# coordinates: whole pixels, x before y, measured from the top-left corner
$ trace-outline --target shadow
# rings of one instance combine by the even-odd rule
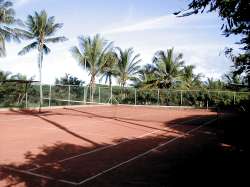
[[[131,125],[137,126],[140,127],[148,128],[149,129],[162,131],[169,132],[176,132],[174,131],[173,131],[161,128],[158,128],[151,126],[146,125],[133,122],[130,122],[133,121],[152,122],[156,122],[154,121],[146,121],[133,119],[129,118],[113,117],[104,116],[89,112],[83,111],[82,111],[75,109],[68,108],[65,110],[70,110],[76,112],[89,115],[96,118],[100,118],[109,119],[124,123]],[[200,118],[205,116],[197,115],[194,116],[194,115],[187,118],[180,118],[175,120],[169,121],[165,123],[168,128],[169,123],[170,124],[176,124],[183,123],[183,121],[192,119],[196,118]],[[121,124],[117,124],[115,125],[119,125]],[[127,121],[128,120],[129,120],[131,121]]]
[[[41,116],[41,112],[40,111],[38,116],[36,112],[29,111],[28,113],[26,112],[28,111],[22,111],[12,110],[12,112],[21,113],[23,114],[24,113],[28,114],[33,116],[38,118],[41,119],[49,124],[50,124],[67,133],[77,138],[92,144],[96,146],[100,145],[99,144],[78,134],[72,131],[58,123],[51,120],[44,118],[46,117]],[[44,114],[48,114],[48,112],[43,112]]]
[[[5,164],[0,165],[0,180],[5,181],[5,187],[21,185],[28,187],[55,187],[76,186],[59,180],[63,180],[78,183],[84,179],[88,178],[119,164],[124,163],[115,169],[83,184],[82,186],[100,187],[124,186],[134,187],[141,186],[146,187],[151,186],[158,187],[169,186],[167,187],[193,186],[225,186],[229,185],[242,186],[248,183],[247,171],[249,164],[249,141],[246,142],[249,128],[246,123],[247,116],[234,116],[227,114],[221,114],[215,122],[210,124],[203,128],[157,149],[152,149],[165,143],[194,128],[198,127],[213,116],[208,115],[201,119],[187,122],[189,120],[198,116],[195,115],[185,118],[180,118],[166,123],[166,125],[183,122],[181,125],[168,127],[173,130],[178,132],[176,134],[165,132],[157,135],[140,138],[128,141],[122,138],[114,140],[112,144],[93,145],[89,147],[59,142],[51,146],[44,146],[40,148],[40,152],[37,155],[30,152],[25,153],[26,162],[18,165],[12,164]],[[23,171],[27,171],[31,169],[33,173],[54,178],[47,179],[8,169],[8,167]],[[148,151],[152,150],[149,154],[144,155],[134,160],[130,159]],[[82,155],[66,161],[61,161],[76,155]],[[115,146],[112,145],[119,143],[119,145]]]

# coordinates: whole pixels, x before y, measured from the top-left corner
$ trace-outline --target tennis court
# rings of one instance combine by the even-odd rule
[[[195,134],[196,131],[200,131],[210,124],[217,120],[217,113],[211,110],[201,109],[192,109],[145,106],[111,105],[92,105],[88,106],[69,106],[65,108],[46,108],[40,113],[28,110],[12,110],[0,112],[0,151],[1,155],[0,160],[1,172],[6,174],[0,185],[27,186],[61,186],[83,186],[98,179],[103,176],[109,174],[120,168],[124,167],[128,164],[132,166],[139,162],[144,158],[156,151],[166,149],[172,144]],[[29,181],[32,185],[28,185]]]

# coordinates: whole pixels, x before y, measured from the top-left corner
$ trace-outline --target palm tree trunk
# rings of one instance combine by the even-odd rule
[[[39,49],[39,56],[38,60],[39,72],[40,89],[40,96],[39,109],[39,113],[41,110],[42,105],[43,107],[43,95],[42,80],[42,50],[40,46]]]

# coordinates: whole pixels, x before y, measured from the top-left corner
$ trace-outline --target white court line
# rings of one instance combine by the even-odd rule
[[[57,181],[63,183],[74,185],[78,185],[78,183],[66,180],[58,179],[56,179],[52,177],[44,175],[39,174],[32,172],[31,172],[24,170],[17,169],[5,166],[2,166],[2,168],[12,171],[20,173],[26,174],[40,178],[43,178],[44,179]]]
[[[112,147],[117,146],[124,143],[138,139],[145,137],[149,135],[154,134],[161,131],[164,131],[169,128],[177,126],[181,124],[189,122],[202,118],[203,117],[196,117],[198,118],[191,119],[186,121],[180,122],[171,126],[166,127],[162,129],[157,130],[147,133],[144,134],[134,138],[125,140],[121,142],[98,148],[88,152],[81,153],[81,154],[70,157],[60,160],[50,163],[46,163],[46,164],[42,166],[29,169],[28,171],[34,171],[41,168],[45,167],[54,163],[60,163],[73,159],[84,156],[97,152],[107,149]]]
[[[21,118],[15,119],[1,120],[0,121],[1,122],[15,121],[24,120],[36,118],[35,116],[31,117]]]
[[[1,167],[3,168],[20,173],[21,173],[33,176],[50,180],[54,180],[59,182],[73,185],[77,186],[85,183],[98,177],[99,176],[109,172],[127,163],[137,159],[150,153],[155,150],[168,144],[180,138],[185,136],[188,133],[190,133],[201,128],[202,127],[211,123],[216,120],[218,119],[216,118],[215,118],[189,131],[178,137],[172,139],[162,144],[136,156],[128,160],[110,168],[101,172],[96,175],[89,178],[83,180],[77,183],[77,182],[70,181],[61,179],[57,179],[49,176],[43,175],[28,171],[24,170],[17,169],[9,167],[3,166]],[[184,122],[192,121],[192,120],[188,120]],[[180,124],[176,124],[171,127],[178,125]],[[197,119],[199,118],[195,118]],[[184,123],[183,121],[182,123]]]
[[[83,180],[76,185],[81,185],[96,178],[113,170],[128,163],[144,156],[147,155],[156,150],[173,142],[183,137],[187,134],[189,134],[205,126],[206,125],[210,124],[218,119],[216,118],[211,120],[210,120],[199,126],[190,130],[184,134],[178,137],[176,137],[170,140],[155,147],[143,153],[139,154],[136,156],[128,160],[114,166],[99,173],[93,176]]]

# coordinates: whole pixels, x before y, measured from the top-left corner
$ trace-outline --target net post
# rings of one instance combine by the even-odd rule
[[[157,91],[157,105],[159,105],[159,88]]]
[[[183,101],[183,94],[181,89],[180,93],[181,93],[180,104],[182,107]]]
[[[51,93],[52,87],[50,83],[49,90],[49,107],[51,107]]]
[[[101,102],[101,90],[99,85],[98,89],[99,93],[98,92],[99,98],[99,105]]]
[[[71,91],[71,87],[72,86],[68,85],[68,105],[70,105]]]
[[[135,87],[135,106],[137,103],[137,91]]]

